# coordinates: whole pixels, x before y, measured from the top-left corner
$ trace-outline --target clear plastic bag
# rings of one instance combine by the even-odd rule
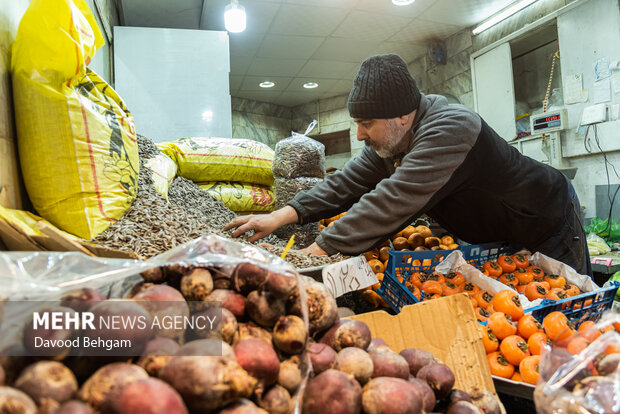
[[[587,236],[587,244],[590,256],[594,256],[609,253],[611,249],[604,239],[594,233],[589,233]]]
[[[309,126],[304,134],[293,132],[291,137],[283,139],[276,144],[275,149],[275,153],[272,170],[275,177],[291,178],[300,177],[314,177],[323,178],[325,175],[325,148],[323,144],[313,139],[306,136],[316,125],[318,121],[314,120]]]
[[[308,190],[324,180],[322,178],[310,177],[297,177],[295,178],[276,178],[274,184],[273,190],[275,198],[275,209],[277,210],[287,205],[287,203],[293,199],[297,193],[304,190]]]
[[[537,412],[542,414],[603,413],[620,413],[620,366],[617,362],[620,348],[620,334],[613,329],[614,325],[620,324],[620,315],[609,311],[589,332],[604,330],[609,330],[596,339],[580,353],[573,355],[561,347],[557,347],[543,355],[540,365],[540,378],[535,391],[534,396]]]

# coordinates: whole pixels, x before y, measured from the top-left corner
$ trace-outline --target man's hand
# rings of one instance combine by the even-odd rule
[[[297,253],[309,256],[312,255],[327,255],[327,254],[316,242],[311,245],[303,249],[297,250]]]
[[[291,206],[286,206],[281,209],[273,212],[267,215],[249,215],[236,217],[221,230],[226,231],[234,228],[236,230],[232,233],[232,237],[238,237],[253,229],[254,233],[247,241],[253,242],[265,237],[270,234],[278,228],[286,224],[297,222],[297,213]]]

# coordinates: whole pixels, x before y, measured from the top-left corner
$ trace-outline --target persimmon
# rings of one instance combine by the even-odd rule
[[[523,315],[524,311],[519,298],[519,294],[513,291],[507,290],[503,290],[497,293],[496,293],[491,302],[495,311],[504,313],[511,318],[511,320],[515,322],[519,320]]]
[[[568,297],[562,288],[553,288],[547,292],[546,298],[552,300],[560,300],[565,299]]]
[[[488,270],[483,267],[478,267],[478,270],[484,275],[488,277],[490,276]]]
[[[486,290],[479,290],[474,296],[477,302],[479,307],[484,308],[486,309],[493,299],[493,294]]]
[[[543,280],[545,273],[539,266],[530,265],[527,269],[528,271],[532,272],[534,276],[534,280],[539,281]]]
[[[571,323],[566,316],[566,315],[559,311],[555,311],[547,315],[543,320],[543,328],[548,338],[555,342],[561,342],[566,340],[575,334]]]
[[[503,272],[502,268],[497,262],[493,261],[488,261],[483,264],[483,268],[487,270],[489,276],[495,278],[499,277]]]
[[[371,268],[374,273],[383,273],[385,269],[385,267],[383,263],[379,260],[375,258],[375,259],[368,260],[368,264]]]
[[[587,339],[581,336],[575,336],[570,338],[565,349],[572,354],[577,355],[586,348],[591,343]]]
[[[451,272],[445,275],[445,280],[450,282],[458,286],[462,286],[465,282],[465,277],[462,273],[458,272]]]
[[[378,283],[376,283],[371,286],[372,290],[377,291],[377,290],[381,285],[382,280],[383,282],[384,277],[384,273],[378,273],[374,275],[377,277],[378,281]]]
[[[413,285],[405,285],[407,288],[418,301],[421,300],[421,292],[419,288],[417,286]]]
[[[484,308],[480,307],[476,307],[474,311],[477,319],[478,321],[482,322],[486,321],[490,317],[490,313]]]
[[[461,292],[466,293],[471,296],[473,296],[480,290],[478,286],[473,283],[469,282],[467,282],[463,285],[462,290],[463,291]]]
[[[529,337],[527,342],[529,351],[533,355],[541,355],[542,350],[547,346],[551,346],[551,342],[547,336],[544,332],[536,332]]]
[[[517,325],[517,330],[518,334],[527,340],[534,334],[538,332],[542,332],[543,327],[531,314],[527,314],[520,318]]]
[[[428,280],[424,282],[423,281],[421,290],[430,295],[435,294],[442,294],[443,290],[441,283],[432,280]]]
[[[514,381],[521,382],[523,381],[521,376],[519,372],[517,371],[515,371],[510,379]]]
[[[379,260],[385,263],[387,261],[389,257],[389,252],[390,248],[389,246],[385,246],[380,248],[379,249]]]
[[[488,327],[484,325],[479,325],[480,330],[482,334],[482,339],[483,343],[486,353],[495,352],[499,347],[499,341],[492,331]]]
[[[564,287],[563,286],[564,291],[568,297],[570,297],[575,296],[581,294],[581,292],[579,288],[575,285],[574,284],[566,283]]]
[[[516,254],[510,257],[515,264],[517,269],[526,269],[529,265],[529,259],[525,256],[520,254]]]
[[[549,283],[550,287],[553,288],[562,288],[566,285],[566,281],[564,277],[560,275],[550,274],[548,274],[544,277],[544,281]]]
[[[513,365],[509,363],[501,353],[496,351],[488,354],[487,358],[492,376],[493,375],[504,378],[511,378],[514,373],[515,369]]]
[[[502,340],[507,337],[513,335],[517,334],[517,328],[516,324],[509,319],[505,313],[501,312],[495,312],[489,317],[487,325],[492,331],[499,340]]]
[[[526,287],[524,291],[525,296],[531,301],[538,299],[546,298],[548,291],[540,282],[530,282]]]
[[[442,274],[435,272],[433,272],[426,277],[426,280],[430,280],[435,281],[439,283],[443,283],[445,282],[445,278]]]
[[[399,233],[401,233],[400,235],[405,238],[408,239],[410,235],[416,232],[416,228],[414,226],[410,225],[408,225]]]
[[[516,290],[517,292],[524,295],[525,294],[525,290],[527,286],[526,284],[518,284]]]
[[[519,284],[526,284],[532,282],[534,279],[534,274],[526,269],[524,268],[517,268],[514,273],[514,274],[519,282]]]
[[[442,293],[445,297],[446,296],[452,295],[460,293],[460,287],[451,282],[447,281],[442,285]]]
[[[452,236],[448,235],[445,235],[441,237],[441,244],[448,246],[452,244],[454,244],[454,240]]]
[[[423,301],[426,301],[439,298],[441,297],[441,295],[436,293],[432,294],[431,294],[424,292],[422,298]]]
[[[549,291],[551,289],[551,285],[547,281],[543,280],[544,281],[538,282],[543,286],[544,286],[547,291]]]
[[[473,296],[469,296],[468,294],[468,297],[471,303],[473,308],[475,309],[479,306],[477,306],[477,302]]]
[[[500,344],[500,351],[508,362],[516,366],[526,357],[530,355],[526,341],[521,337],[517,335],[512,335],[503,339]]]
[[[421,276],[419,272],[415,272],[411,274],[408,279],[408,283],[412,285],[417,287],[419,289],[421,289],[422,285],[422,283]]]
[[[532,355],[525,358],[520,362],[519,367],[519,371],[523,381],[524,382],[534,385],[536,385],[538,381],[540,372],[539,364],[540,364],[540,355]]]
[[[619,354],[620,354],[620,346],[616,344],[612,344],[607,346],[604,352],[606,355]]]
[[[364,256],[367,260],[368,261],[376,259],[380,258],[379,257],[379,250],[377,249],[373,249],[369,251],[363,253]]]
[[[509,273],[514,272],[516,268],[516,264],[515,263],[511,257],[506,255],[500,255],[497,260],[497,264],[501,267],[503,272],[505,273]]]
[[[515,291],[519,283],[514,273],[504,273],[499,277],[498,281],[499,281],[504,284],[511,287],[512,287]]]

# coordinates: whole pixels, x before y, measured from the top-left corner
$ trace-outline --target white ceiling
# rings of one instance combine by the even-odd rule
[[[466,28],[473,26],[510,4],[515,0],[417,0],[409,6],[395,6],[388,0],[238,0],[246,8],[247,28],[243,33],[229,33],[231,59],[230,92],[232,96],[289,106],[293,106],[324,98],[348,93],[360,64],[365,58],[374,54],[397,53],[408,63],[426,52],[427,44],[432,39],[444,39]],[[115,0],[120,4],[122,23],[127,26],[217,30],[224,30],[223,11],[230,0]],[[257,85],[266,80],[274,81],[276,85],[268,90]],[[303,89],[303,83],[313,81],[320,85],[315,89]]]

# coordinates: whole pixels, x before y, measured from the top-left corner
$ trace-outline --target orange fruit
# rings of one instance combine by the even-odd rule
[[[499,341],[490,329],[486,326],[482,325],[478,325],[480,330],[482,334],[482,339],[486,354],[487,353],[495,352],[499,347]]]
[[[517,327],[518,334],[527,340],[533,334],[538,332],[542,332],[542,326],[531,314],[527,314],[520,318],[518,322]]]
[[[514,366],[508,362],[505,358],[501,353],[496,351],[491,353],[487,354],[487,358],[489,365],[492,376],[493,375],[504,378],[511,378],[514,373]]]
[[[568,339],[573,336],[575,332],[572,327],[572,325],[564,314],[558,311],[554,311],[547,315],[543,320],[543,327],[548,338],[555,342],[561,342]]]
[[[523,382],[530,383],[528,384],[536,385],[538,381],[539,377],[540,370],[539,366],[540,362],[540,355],[533,355],[525,358],[520,362],[519,367],[519,371],[521,375]]]
[[[527,298],[532,301],[538,299],[545,298],[549,290],[543,286],[541,282],[530,282],[526,287],[524,293]]]
[[[509,316],[512,321],[517,321],[524,315],[524,311],[519,299],[519,294],[513,291],[509,290],[503,290],[494,295],[492,301],[493,309],[497,312],[502,312]]]
[[[495,312],[489,317],[487,325],[499,340],[502,340],[507,337],[513,335],[517,334],[517,328],[516,324],[509,319],[503,312]]]
[[[509,273],[514,272],[517,266],[511,257],[506,255],[500,255],[497,260],[497,264],[501,267],[503,272],[505,273]]]
[[[526,357],[530,355],[526,341],[521,337],[517,335],[512,335],[503,339],[500,344],[500,351],[504,356],[508,362],[516,366]]]
[[[541,355],[543,349],[547,346],[551,346],[551,342],[548,338],[544,332],[536,332],[530,336],[527,342],[529,351],[533,355]]]

